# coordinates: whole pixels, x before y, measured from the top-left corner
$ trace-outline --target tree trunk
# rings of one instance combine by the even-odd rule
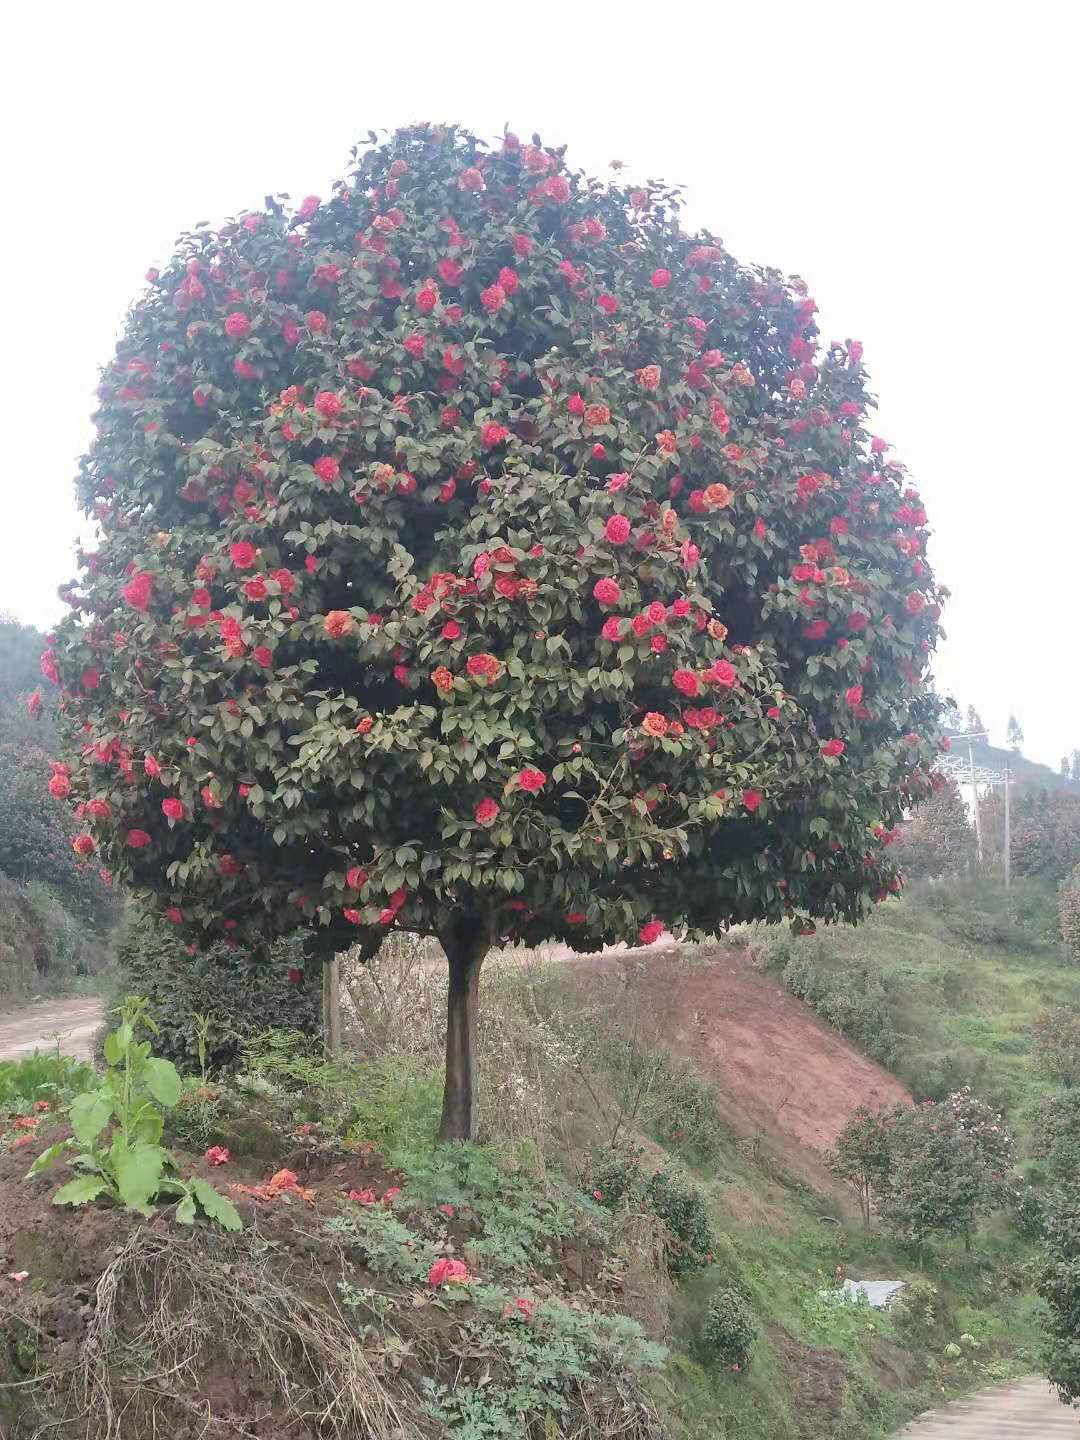
[[[335,956],[323,963],[322,976],[322,1008],[324,1048],[328,1058],[336,1061],[341,1055],[340,971],[339,958]]]
[[[443,1109],[438,1135],[440,1141],[464,1141],[473,1138],[474,1057],[480,968],[493,938],[491,917],[458,913],[440,937],[449,965],[445,1078]]]

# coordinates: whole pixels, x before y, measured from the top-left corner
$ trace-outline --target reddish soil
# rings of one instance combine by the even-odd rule
[[[738,1134],[764,1133],[796,1168],[819,1171],[813,1155],[832,1145],[850,1113],[862,1104],[876,1110],[912,1099],[896,1078],[852,1047],[774,979],[753,968],[747,948],[736,944],[600,956],[577,963],[609,981],[616,975],[632,980],[632,997],[646,1031],[692,1060],[715,1083],[724,1116]]]

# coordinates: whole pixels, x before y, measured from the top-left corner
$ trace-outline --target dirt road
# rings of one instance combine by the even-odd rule
[[[1080,1435],[1077,1412],[1061,1404],[1043,1379],[1034,1377],[1015,1384],[981,1392],[965,1400],[925,1414],[898,1433],[897,1440],[1057,1440]]]
[[[18,1058],[35,1050],[52,1050],[59,1039],[61,1051],[76,1058],[86,1059],[90,1056],[94,1034],[103,1019],[103,1005],[100,997],[74,997],[32,1005],[0,1017],[0,1059]]]

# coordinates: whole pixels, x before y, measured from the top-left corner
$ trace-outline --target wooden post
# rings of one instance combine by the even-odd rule
[[[330,960],[323,962],[322,1004],[324,1047],[327,1057],[334,1061],[341,1057],[341,1048],[340,971],[339,960],[336,955]]]

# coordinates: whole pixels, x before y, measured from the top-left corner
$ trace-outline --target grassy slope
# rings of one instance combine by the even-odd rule
[[[684,1379],[683,1406],[704,1433],[749,1437],[816,1435],[852,1437],[887,1433],[906,1416],[952,1392],[1037,1368],[1038,1329],[1036,1303],[1023,1287],[1024,1246],[1003,1220],[984,1229],[972,1257],[941,1243],[920,1259],[854,1224],[826,1225],[818,1218],[828,1202],[770,1178],[768,1162],[751,1163],[744,1153],[703,1176],[716,1196],[717,1218],[768,1328],[749,1376],[707,1376],[685,1362],[675,1362]],[[959,885],[924,889],[883,911],[859,931],[834,931],[790,945],[777,936],[762,946],[768,964],[780,967],[793,952],[834,976],[863,965],[884,980],[890,1014],[903,1037],[895,1070],[917,1095],[969,1083],[1005,1107],[1022,1155],[1032,1108],[1050,1087],[1032,1070],[1030,1024],[1039,1011],[1056,1004],[1080,1004],[1080,974],[1066,967],[1053,940],[1053,895],[1032,885],[1020,886],[1008,899],[993,887]],[[938,1291],[936,1320],[930,1327],[856,1312],[838,1312],[819,1302],[817,1290],[839,1265],[854,1277],[899,1277],[930,1282]],[[943,1359],[944,1346],[967,1332],[981,1343],[954,1363]],[[843,1379],[827,1405],[830,1360]],[[720,1429],[709,1431],[709,1417],[720,1412]],[[734,1183],[739,1204],[724,1204]],[[689,1286],[685,1303],[692,1309],[696,1287]]]

